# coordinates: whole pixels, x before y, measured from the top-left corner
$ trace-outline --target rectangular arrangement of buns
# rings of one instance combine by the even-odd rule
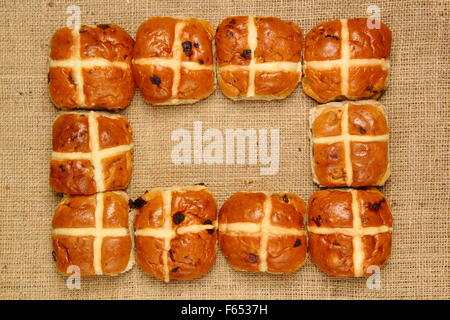
[[[65,195],[54,213],[51,235],[57,271],[70,275],[72,266],[78,267],[82,276],[117,275],[130,270],[136,262],[143,271],[166,282],[199,278],[211,269],[216,259],[216,242],[232,268],[244,271],[290,274],[300,269],[308,258],[322,271],[332,276],[361,277],[371,275],[374,267],[383,267],[389,258],[392,240],[392,215],[387,199],[376,187],[384,185],[390,175],[387,109],[377,100],[387,87],[390,67],[389,57],[392,38],[389,28],[381,22],[376,29],[364,18],[333,20],[316,25],[305,37],[297,24],[273,17],[236,16],[225,18],[216,29],[210,22],[195,18],[152,17],[139,26],[135,40],[121,27],[111,24],[58,29],[52,36],[48,78],[48,87],[52,103],[61,110],[53,124],[50,184],[54,191]],[[311,169],[314,182],[323,188],[310,196],[307,204],[294,193],[287,191],[268,192],[240,190],[233,194],[219,207],[212,192],[204,185],[173,186],[151,189],[132,201],[125,192],[132,175],[133,142],[131,125],[121,114],[111,112],[122,110],[130,104],[137,86],[149,105],[188,105],[209,97],[218,85],[224,96],[235,101],[285,99],[294,91],[300,82],[306,95],[321,103],[310,110]]]

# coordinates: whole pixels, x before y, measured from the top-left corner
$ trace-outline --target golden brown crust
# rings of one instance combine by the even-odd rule
[[[128,213],[129,207],[126,199],[120,194],[112,192],[105,192],[104,196],[103,227],[108,228],[127,228],[129,224],[128,219]]]
[[[213,52],[213,40],[215,31],[213,26],[209,21],[193,18],[184,19],[185,25],[181,31],[180,38],[181,43],[189,42],[193,43],[191,47],[183,50],[182,61],[196,62],[202,65],[213,65],[214,61]]]
[[[102,159],[104,186],[105,190],[119,190],[126,189],[128,185],[131,180],[132,170],[132,155],[131,151],[127,151],[118,155]]]
[[[351,190],[320,190],[309,197],[308,208],[309,251],[312,262],[327,274],[337,276],[367,276],[375,271],[368,266],[383,267],[391,252],[392,215],[386,199],[377,189],[361,190],[349,189]]]
[[[353,224],[352,203],[352,194],[348,192],[344,192],[337,190],[333,190],[322,190],[311,195],[308,202],[308,225],[310,226],[330,228],[351,228]]]
[[[56,268],[58,272],[65,275],[72,275],[76,270],[69,270],[70,265],[79,267],[80,272],[80,276],[87,276],[95,274],[93,260],[93,247],[94,237],[90,236],[80,237],[67,236],[53,235],[52,238],[53,251],[55,252],[54,257],[56,257]]]
[[[297,196],[291,193],[284,194],[273,194],[270,196],[271,198],[272,207],[270,219],[270,223],[275,226],[278,226],[288,228],[303,229],[306,210],[306,205],[304,201]]]
[[[83,69],[84,87],[85,101],[86,105],[82,108],[89,109],[103,109],[114,110],[123,109],[130,104],[134,94],[135,86],[132,74],[131,69],[125,69],[114,67],[97,67],[95,68]]]
[[[382,58],[386,59],[389,58],[392,40],[392,34],[389,28],[384,23],[380,23],[380,29],[368,27],[366,18],[348,19],[348,26],[350,46],[351,58]]]
[[[277,273],[292,273],[305,264],[306,258],[307,239],[304,230],[304,219],[306,208],[304,201],[293,193],[277,193],[269,194],[262,192],[236,192],[223,204],[219,214],[219,244],[222,252],[230,265],[235,269],[257,272],[262,271]]]
[[[137,262],[142,269],[149,274],[162,280],[185,280],[198,278],[207,273],[212,267],[216,258],[215,246],[217,235],[215,228],[217,210],[215,200],[212,194],[205,187],[192,186],[180,188],[154,189],[140,197],[135,203],[139,204],[135,221],[137,258]],[[146,231],[151,233],[144,234]]]
[[[53,103],[57,106],[64,106],[67,108],[73,108],[77,107],[77,88],[72,76],[72,68],[55,67],[51,67],[48,74],[48,87],[51,99]]]
[[[89,113],[63,113],[56,118],[53,127],[52,138],[53,150],[50,174],[50,184],[55,191],[74,195],[88,195],[97,192],[126,189],[131,178],[132,166],[132,134],[130,125],[125,118],[118,116],[110,116],[105,114]],[[92,150],[93,144],[92,140],[98,139],[98,150]],[[101,165],[100,171],[101,175],[96,177],[95,165]],[[99,158],[101,161],[91,161],[92,157]],[[97,185],[100,180],[104,186]],[[97,127],[91,128],[96,121]],[[101,152],[108,152],[102,155]],[[109,148],[117,148],[109,150]]]
[[[191,70],[182,67],[181,70],[178,97],[181,99],[188,100],[203,99],[209,96],[214,89],[215,74],[213,70]]]
[[[96,184],[94,178],[94,171],[90,160],[51,160],[50,169],[50,176],[49,181],[51,186],[56,192],[74,195],[88,195],[96,193]]]
[[[381,225],[392,226],[392,216],[389,205],[384,195],[380,192],[374,189],[368,190],[358,190],[359,205],[361,210],[361,222],[363,227],[372,227]]]
[[[225,96],[234,99],[241,98],[266,100],[286,98],[295,88],[301,76],[300,67],[302,48],[302,33],[300,28],[292,22],[270,17],[258,18],[243,16],[225,18],[218,27],[216,37],[216,50],[219,69],[218,83]],[[264,63],[268,63],[264,68]]]
[[[244,51],[250,49],[248,43],[248,16],[236,16],[234,17],[228,17],[221,22],[217,28],[215,40],[216,42],[216,50],[217,60],[219,67],[225,65],[249,65],[249,59],[245,57]]]
[[[376,106],[369,104],[359,105],[353,104],[349,104],[348,115],[348,119],[349,133],[353,135],[383,135],[389,133],[386,117],[382,109]]]
[[[270,272],[276,273],[280,272],[288,274],[292,273],[296,271],[305,264],[307,252],[307,241],[306,236],[289,235],[287,236],[269,236],[267,247],[267,271]]]
[[[134,41],[124,29],[112,24],[103,24],[96,27],[82,26],[78,33],[68,28],[63,28],[56,31],[51,40],[51,46],[49,74],[49,90],[51,99],[57,107],[68,108],[102,109],[115,110],[125,108],[131,101],[135,90],[135,86],[131,71],[131,63]],[[79,71],[72,61],[74,59],[80,60],[82,65]],[[77,88],[78,76],[83,78],[83,88]],[[94,59],[93,65],[82,64],[90,59]],[[114,63],[123,63],[126,67],[112,65]],[[80,98],[76,90],[79,90],[84,98]]]
[[[95,196],[73,196],[64,201],[60,203],[55,211],[52,222],[52,228],[88,228],[95,227],[95,216],[96,200]]]
[[[67,114],[59,117],[54,121],[53,128],[52,139],[53,151],[62,152],[90,152],[89,139],[89,127],[88,118],[83,114]]]
[[[133,64],[133,70],[134,78],[145,100],[151,103],[156,104],[162,103],[169,100],[172,96],[172,91],[174,72],[172,68],[163,67],[156,65],[143,65]]]
[[[318,115],[314,120],[312,124],[311,130],[313,137],[320,137],[337,136],[341,135],[342,131],[342,118],[343,112],[342,108],[331,106],[325,110]],[[355,125],[358,120],[354,121],[353,117],[356,113],[352,113],[352,121],[350,121],[352,124],[351,134],[353,134],[353,125]]]
[[[353,250],[352,237],[338,233],[326,235],[320,235],[312,233],[308,233],[309,249],[309,255],[312,262],[320,269],[328,275],[337,276],[345,276],[350,277],[354,275]]]
[[[320,185],[325,186],[345,186],[346,184],[345,149],[344,151],[345,145],[341,142],[336,142],[338,143],[324,144],[315,143],[313,146],[313,171]]]
[[[215,89],[215,79],[213,65],[213,53],[212,42],[214,35],[213,25],[208,21],[192,18],[182,20],[166,17],[153,17],[142,23],[137,32],[136,43],[133,56],[133,75],[145,99],[152,104],[172,104],[193,103],[210,95]],[[152,58],[162,59],[158,61],[145,61]]]
[[[298,26],[292,22],[270,17],[266,17],[264,18],[255,18],[255,24],[257,31],[257,38],[258,42],[255,52],[255,56],[257,63],[268,62],[288,61],[291,62],[300,62],[302,54],[302,32],[299,26]]]
[[[266,198],[265,194],[261,192],[254,193],[244,192],[237,192],[231,196],[227,201],[225,201],[220,210],[219,217],[219,224],[231,223],[240,222],[248,222],[259,223],[262,221],[264,214],[263,209],[263,205]]]
[[[341,58],[341,49],[342,39],[341,30],[342,28],[340,20],[334,20],[319,24],[308,33],[305,38],[305,50],[304,57],[305,61],[313,61],[336,60]]]
[[[162,258],[165,253],[163,249],[164,247],[164,239],[156,238],[152,237],[136,236],[135,240],[136,252],[136,261],[142,270],[158,279],[164,279],[163,260]],[[139,229],[135,226],[136,230]]]
[[[366,236],[362,237],[363,249],[365,253],[366,258],[363,265],[363,271],[366,276],[370,275],[374,273],[374,269],[370,269],[369,267],[377,266],[381,268],[386,264],[391,252],[392,234],[388,232],[384,233],[381,233],[374,236]]]
[[[255,95],[260,96],[286,96],[290,94],[295,88],[300,78],[300,74],[295,72],[256,72],[254,81],[255,89]]]
[[[387,83],[388,75],[388,71],[379,66],[361,66],[357,67],[349,67],[349,81],[348,96],[351,100],[372,99],[378,99],[383,92]]]
[[[249,71],[219,71],[219,75],[218,80],[219,86],[223,94],[228,97],[242,97],[246,95],[248,90],[249,82]]]
[[[95,227],[95,212],[98,198],[94,195],[89,196],[69,196],[63,199],[56,208],[52,223],[52,228],[88,228]],[[128,228],[128,203],[123,192],[107,192],[102,193],[103,205],[102,219],[104,228]]]
[[[179,222],[172,218],[172,229],[177,229],[181,227],[192,225],[197,225],[212,224],[212,222],[216,220],[217,210],[216,204],[214,198],[208,190],[204,189],[205,190],[197,190],[175,191],[172,192],[171,207],[171,217],[182,214],[183,216],[183,221]]]
[[[108,275],[115,275],[121,272],[125,271],[129,263],[132,246],[132,242],[131,237],[104,237],[102,242],[101,255],[101,262],[103,274]]]
[[[51,47],[50,58],[56,60],[63,60],[71,58],[74,53],[74,40],[71,29],[66,27],[67,28],[62,28],[56,31],[53,35],[51,39]]]
[[[380,97],[387,85],[389,68],[389,58],[392,36],[388,27],[381,22],[379,29],[369,29],[366,18],[356,18],[358,19],[337,20],[321,23],[310,31],[305,38],[305,64],[304,68],[305,76],[302,83],[305,93],[321,103],[344,100],[376,99]],[[363,59],[355,65],[350,66],[349,61],[355,63],[355,59]]]
[[[338,101],[346,99],[342,94],[341,69],[340,67],[335,67],[325,70],[317,70],[312,68],[304,67],[304,76],[302,80],[302,86],[305,93],[317,101],[322,103],[334,100]]]
[[[86,26],[82,26],[80,30],[80,54],[83,59],[90,58],[103,58],[112,61],[117,61],[130,63],[132,58],[131,54],[134,45],[134,41],[130,35],[122,28],[116,25],[110,24],[101,24],[94,27]]]
[[[142,23],[137,30],[135,48],[134,46],[133,59],[155,57],[169,57],[173,56],[172,49],[174,38],[175,25],[180,20],[168,17],[153,17]]]
[[[353,177],[352,186],[357,187],[380,185],[380,181],[384,178],[388,169],[388,141],[384,141],[380,142],[350,142],[350,153],[352,165]]]
[[[68,267],[72,265],[79,267],[81,276],[88,276],[101,274],[110,275],[115,275],[125,271],[130,265],[130,259],[132,247],[131,237],[128,230],[128,207],[126,195],[122,193],[107,192],[91,196],[76,196],[64,198],[56,209],[52,223],[53,232],[52,237],[54,254],[57,270],[61,273],[67,275],[73,274],[74,270],[70,271]],[[100,273],[96,270],[95,259],[100,259]],[[114,231],[119,229],[127,235],[114,235]],[[97,249],[94,244],[100,236],[101,243]],[[96,224],[99,220],[103,222],[102,228],[98,229]],[[92,229],[103,234],[92,234]],[[109,231],[113,234],[104,234]]]
[[[311,110],[312,156],[312,166],[315,182],[323,186],[331,187],[342,186],[350,186],[354,187],[383,185],[390,175],[389,163],[388,140],[389,131],[384,107],[376,101],[361,101],[352,103],[331,103],[315,107]]]
[[[115,147],[122,145],[127,145],[132,143],[132,135],[131,126],[125,118],[112,118],[104,116],[99,116],[98,119],[99,139],[99,143],[100,149]]]
[[[152,192],[144,194],[145,200],[145,205],[141,207],[136,215],[135,220],[135,229],[154,228],[163,228],[164,218],[163,212],[164,204],[164,200],[162,194],[159,192]]]
[[[216,231],[213,236],[207,230],[196,233],[189,233],[181,235],[171,240],[171,247],[168,262],[168,268],[170,276],[170,279],[179,280],[188,280],[198,278],[202,276],[211,269],[215,262],[216,258],[216,253],[215,249],[216,243]]]
[[[255,272],[259,272],[259,251],[261,240],[260,236],[231,235],[219,233],[219,245],[229,265],[233,267],[234,269]]]

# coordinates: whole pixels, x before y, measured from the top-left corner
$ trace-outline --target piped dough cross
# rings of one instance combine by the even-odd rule
[[[83,69],[89,69],[99,67],[117,67],[125,70],[130,68],[129,63],[118,61],[112,61],[102,58],[97,58],[81,59],[80,26],[71,28],[74,45],[73,54],[69,59],[59,60],[55,60],[51,59],[49,63],[49,67],[53,67],[72,68],[72,75],[76,88],[76,102],[78,106],[82,107],[86,106],[85,99]]]
[[[95,222],[95,228],[54,228],[52,234],[55,235],[62,236],[83,237],[92,236],[94,237],[93,250],[93,260],[94,270],[96,275],[102,275],[103,273],[101,259],[103,237],[123,237],[129,235],[129,230],[123,227],[117,228],[103,228],[104,200],[104,193],[96,193]],[[121,192],[122,196],[126,193]]]
[[[260,242],[259,259],[258,269],[262,272],[267,272],[267,250],[268,240],[270,235],[282,235],[305,236],[306,234],[305,230],[275,226],[270,223],[272,208],[272,201],[269,193],[261,192],[265,194],[266,198],[263,204],[263,212],[264,214],[261,223],[245,222],[223,223],[219,224],[219,232],[223,234],[241,236],[260,236],[261,238]]]
[[[174,104],[183,102],[189,102],[186,99],[180,100],[176,98],[178,93],[181,75],[181,67],[185,68],[189,70],[214,70],[214,65],[204,65],[197,62],[189,61],[182,61],[183,49],[180,37],[182,31],[185,25],[185,21],[180,21],[175,24],[174,39],[172,46],[172,57],[168,57],[160,58],[162,57],[143,58],[133,59],[133,64],[148,66],[156,65],[167,68],[171,68],[173,71],[172,98],[169,100]],[[167,101],[163,102],[167,104]]]
[[[69,114],[84,115],[88,117],[88,124],[89,138],[90,152],[52,152],[52,160],[90,160],[93,168],[94,178],[96,185],[96,191],[101,192],[105,191],[104,183],[103,166],[102,160],[129,151],[133,148],[133,143],[127,145],[123,145],[107,148],[100,150],[99,141],[99,131],[97,118],[100,116],[105,116],[111,118],[119,118],[120,116],[107,115],[91,111],[89,112],[80,112],[74,113],[68,112],[63,114]]]
[[[341,59],[317,61],[304,61],[304,71],[307,67],[317,70],[329,70],[338,67],[340,68],[341,78],[341,94],[347,96],[349,91],[349,71],[350,67],[359,66],[380,66],[384,70],[389,70],[390,66],[390,63],[388,59],[367,58],[368,59],[352,59],[350,56],[350,49],[349,32],[346,19],[341,19]]]
[[[308,233],[312,233],[321,235],[342,234],[352,237],[353,253],[354,274],[358,277],[364,275],[363,265],[365,258],[363,247],[362,237],[368,235],[373,236],[380,233],[391,232],[393,228],[385,225],[376,227],[362,227],[361,218],[361,211],[359,207],[357,190],[353,189],[339,189],[342,191],[351,192],[352,196],[352,208],[353,224],[352,228],[333,228],[312,226],[308,226]]]
[[[215,221],[211,224],[199,225],[192,225],[180,227],[175,230],[172,227],[171,203],[172,203],[172,189],[161,191],[163,202],[163,227],[159,228],[148,228],[136,229],[135,234],[137,236],[158,238],[164,240],[162,253],[163,273],[164,281],[169,283],[170,277],[169,268],[168,264],[169,252],[171,248],[171,240],[175,238],[179,235],[182,235],[188,233],[198,233],[207,230],[213,229],[217,227],[217,221]]]
[[[256,60],[255,53],[257,45],[257,33],[256,26],[254,20],[256,19],[252,16],[249,16],[247,25],[248,31],[248,45],[250,49],[251,53],[251,57],[249,65],[228,65],[219,67],[219,71],[244,71],[248,70],[248,74],[249,78],[247,92],[245,97],[251,97],[255,96],[255,76],[256,72],[298,72],[301,78],[302,66],[301,61],[297,62],[282,61],[276,62],[269,62],[257,63]]]

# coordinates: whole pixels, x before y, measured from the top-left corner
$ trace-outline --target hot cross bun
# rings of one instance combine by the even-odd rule
[[[216,230],[216,216],[217,212],[215,199],[205,186],[196,185],[196,186],[164,188],[152,189],[134,201],[133,207],[137,210],[135,222],[135,227],[137,258],[138,265],[146,272],[155,277],[165,281],[194,279],[202,276],[211,269],[216,259],[216,241],[217,237]]]
[[[99,192],[126,189],[131,178],[132,166],[132,151],[133,145],[131,127],[126,119],[118,115],[112,115],[90,111],[92,112],[62,113],[56,118],[53,125],[52,140],[53,149],[50,170],[50,184],[56,192],[75,195],[88,195]]]
[[[286,273],[292,273],[305,264],[307,243],[304,222],[306,207],[304,201],[293,193],[241,192],[237,192],[224,203],[219,212],[219,243],[222,251],[229,264],[235,269],[257,272]]]
[[[302,30],[294,23],[271,17],[258,17],[239,16],[226,18],[218,27],[216,37],[216,51],[219,74],[219,85],[224,95],[232,99],[247,99],[268,100],[285,98],[295,89],[301,77],[302,37]]]
[[[378,99],[386,88],[390,67],[389,59],[392,37],[391,32],[387,26],[380,22],[378,29],[370,20],[363,18],[331,21],[319,24],[308,33],[305,40],[304,65],[304,76],[302,83],[305,93],[321,103],[338,100]]]
[[[131,63],[134,41],[124,29],[112,24],[102,24],[95,27],[83,26],[78,29],[63,28],[56,31],[51,40],[51,48],[48,79],[48,86],[51,99],[57,107],[66,108],[102,109],[114,110],[122,109],[129,105],[134,94],[135,86],[131,70]]]
[[[345,190],[341,189],[337,190],[330,189],[319,191],[310,196],[308,204],[308,222],[309,254],[313,263],[328,275],[351,277],[360,277],[369,275],[375,272],[377,268],[383,267],[390,255],[392,238],[392,215],[385,196],[376,189],[364,190],[349,189]]]
[[[123,192],[106,192],[88,196],[66,196],[57,207],[52,222],[52,231],[53,255],[56,263],[56,267],[59,272],[66,275],[75,274],[78,268],[81,276],[104,275],[116,275],[131,269],[134,262],[132,251],[132,243],[128,215],[128,196]]]
[[[373,100],[352,102],[334,102],[312,108],[310,114],[312,156],[311,161],[314,181],[320,185],[328,187],[349,186],[355,187],[370,186],[382,186],[390,175],[389,154],[388,150],[389,138],[389,133],[385,109],[381,104]]]
[[[212,41],[214,37],[214,28],[210,22],[203,20],[192,18],[182,20],[168,17],[153,17],[141,24],[137,32],[133,56],[133,74],[145,100],[154,105],[190,104],[207,97],[215,90],[215,78]]]

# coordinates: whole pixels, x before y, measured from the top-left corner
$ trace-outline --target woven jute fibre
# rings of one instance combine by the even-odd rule
[[[0,96],[2,115],[0,131],[1,158],[0,169],[0,298],[9,299],[232,299],[420,299],[449,299],[449,88],[449,1],[317,1],[305,3],[298,1],[125,1],[11,1],[1,0],[0,5]],[[393,31],[390,84],[381,101],[387,107],[391,133],[391,178],[382,190],[390,200],[394,218],[393,248],[391,258],[381,274],[381,289],[367,289],[366,279],[344,279],[329,277],[316,268],[310,261],[296,273],[288,276],[237,272],[230,268],[221,253],[210,273],[198,280],[165,284],[147,275],[137,267],[118,277],[95,277],[81,280],[81,290],[68,290],[65,277],[57,274],[53,264],[50,237],[53,212],[61,197],[51,190],[48,183],[52,122],[58,112],[50,102],[47,89],[47,67],[50,39],[53,32],[66,24],[66,8],[70,5],[80,5],[82,24],[114,23],[123,27],[134,36],[139,24],[151,16],[160,15],[178,17],[192,16],[210,20],[216,27],[223,18],[232,15],[274,16],[294,21],[301,26],[305,35],[317,23],[338,18],[365,17],[368,5],[377,5],[381,10],[381,18]],[[131,121],[135,142],[133,179],[128,191],[131,197],[135,198],[151,187],[179,185],[204,182],[217,197],[219,206],[231,193],[240,190],[294,191],[304,199],[318,189],[313,183],[309,164],[308,111],[316,103],[306,96],[300,87],[286,100],[269,102],[248,101],[234,102],[225,98],[218,89],[211,97],[192,106],[151,107],[143,99],[138,90],[131,105],[122,114]],[[171,132],[180,128],[192,130],[193,121],[202,121],[203,129],[280,129],[280,169],[277,175],[260,175],[260,165],[174,165],[171,159]]]

